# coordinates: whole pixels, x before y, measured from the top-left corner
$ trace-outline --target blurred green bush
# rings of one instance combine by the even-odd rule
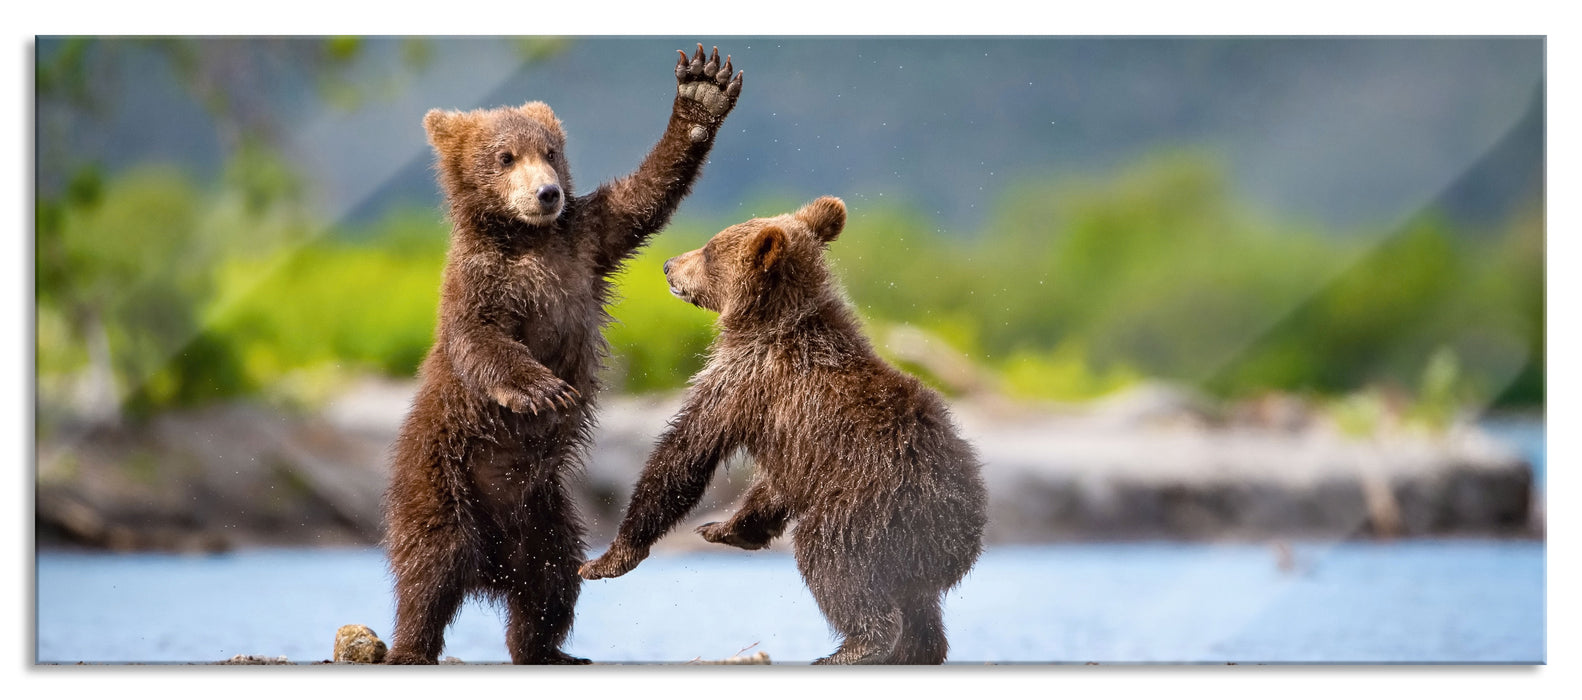
[[[925,329],[981,368],[1013,397],[1069,400],[1094,397],[1149,377],[1173,379],[1226,397],[1276,390],[1334,397],[1374,386],[1391,386],[1422,397],[1424,420],[1442,421],[1449,406],[1498,400],[1506,406],[1543,403],[1543,221],[1540,201],[1494,231],[1463,231],[1428,212],[1396,230],[1336,231],[1255,211],[1236,201],[1213,156],[1177,151],[1143,160],[1113,174],[1023,183],[1004,194],[982,232],[951,236],[911,208],[848,200],[852,218],[830,255],[852,300],[875,332],[895,323]],[[395,211],[370,225],[316,229],[290,206],[301,187],[265,153],[243,153],[226,178],[206,188],[172,169],[139,169],[108,178],[85,169],[58,198],[37,201],[38,372],[41,404],[81,392],[89,375],[113,376],[119,402],[132,414],[243,394],[310,403],[345,379],[365,372],[410,377],[431,342],[448,229],[436,208]],[[611,327],[611,386],[628,393],[675,389],[699,368],[712,334],[713,315],[671,298],[659,268],[664,259],[695,246],[734,220],[679,220],[621,274]],[[756,202],[746,210],[774,215],[802,202],[781,197]]]
[[[255,257],[234,257],[221,261],[214,271],[214,297],[203,309],[207,327],[228,342],[251,387],[276,387],[276,397],[309,402],[336,388],[337,380],[363,372],[411,377],[432,342],[448,229],[435,211],[396,211],[365,230],[337,231],[310,242]]]
[[[614,321],[605,331],[613,353],[610,363],[609,383],[614,389],[635,393],[674,389],[684,385],[686,379],[702,367],[704,354],[714,335],[713,326],[715,314],[680,301],[671,295],[662,270],[664,260],[702,245],[712,233],[694,222],[678,222],[653,240],[617,277],[617,298],[610,311]]]

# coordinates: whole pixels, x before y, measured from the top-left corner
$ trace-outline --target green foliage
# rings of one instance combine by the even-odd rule
[[[426,212],[395,214],[376,226],[376,234],[325,237],[299,247],[275,252],[260,258],[227,260],[216,269],[215,297],[205,316],[207,328],[227,339],[250,384],[271,387],[301,371],[316,372],[319,379],[334,381],[323,373],[329,367],[336,373],[372,371],[395,376],[412,376],[431,344],[448,228]]]
[[[304,191],[302,179],[291,167],[265,144],[256,140],[248,140],[243,143],[227,164],[222,175],[226,193],[238,198],[246,216],[250,218],[259,218],[271,215],[290,215],[298,211]]]
[[[1339,395],[1372,385],[1419,386],[1424,423],[1444,423],[1452,405],[1488,402],[1514,383],[1542,376],[1542,222],[1528,215],[1500,235],[1460,231],[1429,213],[1393,234],[1329,231],[1260,216],[1233,202],[1215,159],[1187,151],[1148,159],[1111,176],[1024,183],[995,208],[1000,213],[970,246],[934,233],[929,225],[891,211],[851,225],[839,243],[844,278],[859,306],[876,318],[922,326],[944,337],[964,337],[957,347],[977,362],[999,372],[1013,395],[1071,399],[1107,392],[1143,377],[1166,378],[1234,397],[1274,390]],[[1420,381],[1426,362],[1434,379]]]
[[[77,37],[64,40],[52,55],[38,57],[35,69],[35,89],[39,96],[66,100],[78,104],[87,104],[91,102],[88,76],[88,65],[94,42],[89,39]]]
[[[682,302],[671,295],[662,271],[663,261],[700,245],[711,235],[689,224],[677,224],[629,263],[617,279],[617,302],[610,308],[614,321],[605,331],[613,353],[610,383],[614,389],[635,393],[674,389],[701,368],[704,354],[714,335],[713,325],[715,314]]]
[[[1417,401],[1412,409],[1411,418],[1431,429],[1443,429],[1450,425],[1463,404],[1460,362],[1455,352],[1446,347],[1441,347],[1431,354],[1423,370]]]
[[[1112,173],[1019,182],[986,208],[995,213],[980,232],[944,232],[919,209],[895,201],[852,201],[848,227],[829,255],[848,294],[871,329],[905,324],[940,339],[1018,398],[1084,399],[1151,377],[1168,378],[1232,398],[1276,390],[1343,398],[1336,408],[1361,430],[1376,420],[1385,395],[1406,395],[1410,420],[1442,426],[1468,403],[1542,404],[1545,397],[1544,202],[1540,196],[1494,231],[1463,231],[1429,211],[1396,230],[1336,231],[1251,210],[1236,199],[1213,153],[1180,151],[1152,155]],[[401,211],[355,231],[306,219],[304,204],[310,181],[279,157],[273,139],[279,86],[311,83],[334,104],[350,108],[403,86],[401,76],[364,74],[371,43],[358,37],[244,40],[230,38],[40,39],[35,68],[39,163],[35,228],[38,376],[42,406],[107,380],[117,406],[137,413],[251,393],[307,401],[353,372],[410,376],[431,342],[448,230],[434,210]],[[674,389],[701,365],[715,317],[669,296],[660,263],[743,217],[787,212],[806,200],[799,194],[763,197],[724,220],[676,223],[627,267],[611,311],[612,387],[633,392]],[[69,146],[113,107],[129,57],[159,61],[210,115],[225,161],[219,177],[199,184],[189,173],[152,165],[110,174]],[[526,37],[515,43],[524,62],[541,62],[566,49],[564,37]],[[422,71],[434,58],[428,39],[412,38],[397,46],[401,70]]]
[[[1101,371],[1094,367],[1085,349],[1077,342],[1069,342],[1056,348],[1051,352],[1040,352],[1028,349],[1018,350],[1002,365],[1003,388],[1009,396],[1024,399],[1051,399],[1065,401],[1088,400],[1107,394],[1143,379],[1136,371],[1124,366],[1113,365]]]
[[[354,59],[362,49],[363,39],[357,36],[336,36],[325,39],[323,43],[323,52],[325,57],[332,62],[348,62]]]
[[[362,39],[285,39],[242,41],[226,38],[162,38],[140,39],[46,38],[39,42],[36,71],[39,163],[35,230],[40,406],[47,412],[69,403],[96,415],[139,413],[253,392],[278,383],[279,377],[249,357],[284,357],[280,366],[309,362],[291,354],[301,344],[285,343],[286,351],[259,351],[256,338],[224,324],[227,310],[249,312],[248,304],[238,304],[234,270],[240,266],[273,265],[296,271],[279,260],[308,240],[309,226],[303,215],[304,181],[273,148],[274,89],[307,74],[319,80],[321,88],[336,85],[362,52]],[[128,58],[158,60],[209,114],[226,157],[220,179],[203,187],[175,168],[145,165],[109,176],[69,146],[77,133],[90,129],[113,107]],[[376,348],[359,356],[377,356],[381,367],[399,366],[411,350]],[[358,273],[369,263],[347,263]],[[398,330],[392,345],[404,349]]]
[[[424,70],[433,62],[433,48],[429,39],[422,37],[402,37],[400,47],[400,53],[403,64],[415,70]]]
[[[1487,259],[1491,261],[1480,280],[1483,286],[1497,288],[1485,298],[1494,313],[1507,313],[1506,322],[1519,329],[1526,346],[1522,350],[1525,362],[1497,400],[1503,404],[1543,405],[1545,399],[1546,332],[1545,327],[1545,217],[1543,200],[1539,198],[1531,202],[1514,216],[1501,233]]]
[[[1023,184],[995,208],[1001,213],[976,237],[948,236],[910,208],[853,203],[847,228],[829,254],[848,295],[873,329],[901,323],[921,328],[997,378],[1004,392],[1019,398],[1074,400],[1096,397],[1151,376],[1179,381],[1234,398],[1276,390],[1340,397],[1330,411],[1349,432],[1369,435],[1388,414],[1385,396],[1406,395],[1405,419],[1432,428],[1445,426],[1466,404],[1543,401],[1543,218],[1538,205],[1494,233],[1466,234],[1430,214],[1388,235],[1327,231],[1255,215],[1235,203],[1213,159],[1188,152],[1145,161],[1111,176]],[[73,174],[59,197],[37,201],[38,363],[41,393],[66,391],[60,380],[94,364],[93,337],[102,331],[126,407],[138,412],[250,393],[310,402],[348,376],[367,371],[410,378],[432,341],[448,228],[430,209],[398,211],[362,228],[314,231],[300,216],[301,182],[265,148],[244,147],[211,190],[170,169],[148,168],[109,177],[90,167]],[[620,274],[608,337],[613,349],[610,385],[627,393],[676,389],[701,366],[716,316],[672,298],[660,270],[663,260],[700,244],[730,221],[677,221]],[[800,202],[776,197],[747,208],[760,215],[790,211]]]
[[[1374,436],[1380,429],[1389,414],[1387,402],[1383,395],[1376,388],[1341,397],[1328,405],[1328,414],[1342,433],[1350,437],[1360,439]]]
[[[36,261],[40,326],[40,369],[55,368],[73,360],[93,361],[90,340],[102,337],[112,354],[97,360],[119,379],[127,406],[135,410],[176,402],[199,400],[221,393],[237,379],[228,354],[197,324],[196,306],[207,293],[209,278],[202,262],[220,246],[224,234],[206,226],[199,196],[190,182],[174,170],[155,168],[137,171],[103,185],[73,185],[64,200],[42,203],[36,231]],[[72,182],[91,182],[97,176],[81,176]],[[47,345],[69,339],[65,348]]]
[[[571,40],[565,37],[557,36],[535,36],[531,37],[518,37],[515,41],[517,52],[526,63],[538,63],[552,58],[568,48]]]

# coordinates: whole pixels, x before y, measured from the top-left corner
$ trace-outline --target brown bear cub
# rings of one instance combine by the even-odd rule
[[[948,649],[941,616],[941,596],[964,577],[981,552],[986,497],[975,452],[958,434],[940,395],[877,357],[823,259],[825,247],[842,232],[847,211],[840,199],[824,196],[792,214],[748,221],[718,233],[702,248],[666,261],[664,268],[673,295],[718,314],[719,333],[704,369],[693,378],[685,403],[661,439],[639,479],[617,536],[606,555],[580,568],[583,578],[620,577],[647,556],[650,546],[696,505],[721,460],[740,447],[756,462],[756,477],[733,518],[697,528],[706,540],[747,549],[765,548],[795,518],[794,550],[800,572],[826,618],[844,638],[839,650],[815,663],[942,664]]]
[[[467,594],[482,594],[508,611],[507,643],[513,663],[588,663],[562,652],[581,585],[576,569],[583,559],[582,529],[564,481],[582,463],[593,422],[598,369],[608,348],[602,334],[613,273],[668,220],[699,174],[717,132],[741,91],[742,76],[700,47],[690,60],[683,51],[674,71],[679,85],[666,132],[636,172],[579,197],[573,194],[561,123],[544,103],[469,112],[431,111],[423,118],[453,227],[443,278],[435,343],[420,368],[421,385],[398,436],[385,501],[386,543],[397,599],[396,626],[387,664],[436,663],[444,634]]]

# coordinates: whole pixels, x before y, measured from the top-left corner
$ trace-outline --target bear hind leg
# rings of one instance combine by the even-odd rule
[[[887,664],[936,665],[944,663],[948,650],[941,609],[940,594],[918,596],[901,604],[902,627],[899,639]]]
[[[866,610],[853,619],[847,619],[835,625],[843,637],[842,643],[834,653],[814,661],[813,665],[858,665],[887,663],[897,642],[902,625],[900,611],[892,606],[889,610]]]
[[[507,644],[513,664],[537,664],[558,665],[591,663],[588,659],[571,656],[560,649],[569,634],[581,579],[576,574],[576,563],[565,566],[540,562],[542,577],[538,582],[525,582],[504,597],[508,609]]]
[[[569,655],[560,650],[570,632],[582,581],[576,572],[583,556],[581,530],[570,502],[558,488],[550,487],[553,493],[538,502],[530,516],[531,523],[517,540],[516,549],[508,558],[512,570],[503,594],[508,611],[507,645],[514,664],[589,664],[590,660]]]
[[[753,483],[743,500],[743,504],[733,516],[723,523],[711,522],[695,529],[707,541],[752,550],[764,548],[783,533],[791,516],[791,511],[784,499],[778,496],[767,482],[760,478]]]
[[[444,631],[454,620],[467,593],[466,572],[466,550],[459,537],[433,537],[419,546],[392,551],[392,566],[396,578],[397,602],[396,625],[391,649],[384,661],[388,664],[435,664],[442,649]]]
[[[828,621],[843,637],[841,645],[834,653],[814,661],[814,665],[881,664],[890,657],[900,635],[902,626],[902,612],[889,600],[876,592],[855,584],[853,579],[842,576],[820,575],[815,570],[814,575],[804,576],[815,599]]]

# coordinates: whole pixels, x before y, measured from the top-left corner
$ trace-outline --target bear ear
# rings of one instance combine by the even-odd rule
[[[780,227],[770,225],[763,228],[749,240],[748,256],[750,266],[761,272],[767,272],[774,266],[784,251],[786,244],[786,234]]]
[[[842,200],[832,196],[823,196],[806,205],[795,213],[795,217],[807,225],[815,234],[822,243],[826,244],[836,239],[843,230],[846,218],[846,209]]]
[[[464,115],[460,112],[432,109],[424,117],[423,124],[428,136],[430,144],[437,149],[446,149],[457,140]]]
[[[548,105],[541,101],[529,101],[518,108],[519,112],[551,128],[555,132],[563,135],[563,128],[561,123]]]

